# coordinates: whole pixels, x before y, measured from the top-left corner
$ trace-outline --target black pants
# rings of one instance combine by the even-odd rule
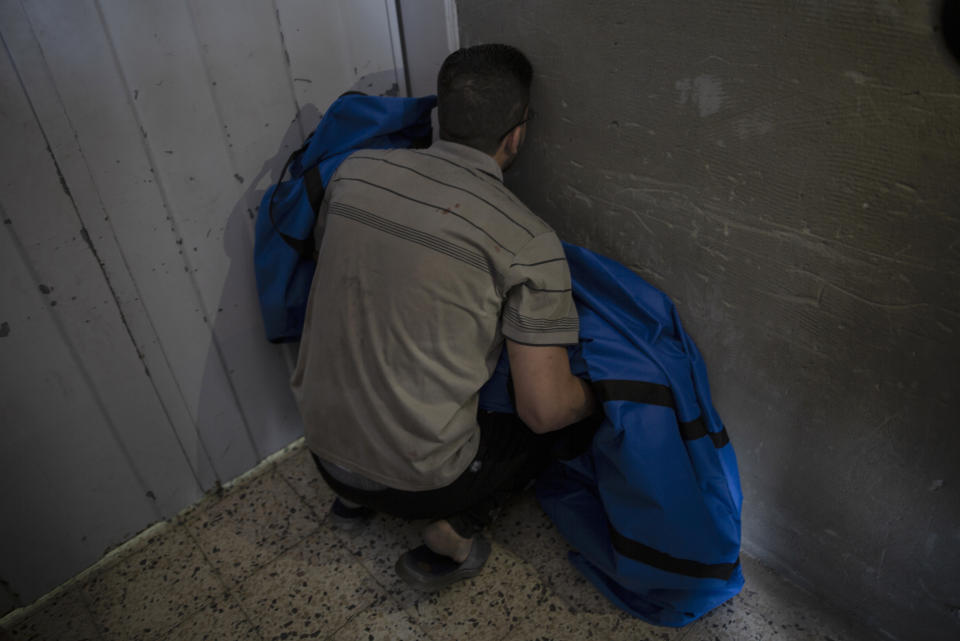
[[[380,512],[408,519],[446,519],[461,537],[470,538],[492,522],[504,501],[510,494],[520,491],[548,465],[555,450],[555,442],[566,430],[540,435],[534,434],[516,415],[482,411],[477,414],[480,431],[480,442],[475,459],[457,479],[445,487],[424,491],[407,491],[390,488],[376,491],[366,491],[348,486],[331,477],[314,453],[314,459],[322,476],[334,492],[346,500],[366,506]]]

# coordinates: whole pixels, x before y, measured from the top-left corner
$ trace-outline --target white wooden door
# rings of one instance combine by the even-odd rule
[[[256,297],[252,263],[253,217],[263,191],[336,95],[353,87],[370,93],[406,93],[393,0],[0,0],[0,182],[0,499],[0,578],[16,604],[24,604],[95,561],[105,550],[157,520],[171,516],[219,483],[232,479],[299,436],[302,430],[287,384],[294,351],[265,341]]]

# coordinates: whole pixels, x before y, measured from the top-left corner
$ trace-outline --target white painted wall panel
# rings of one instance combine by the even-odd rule
[[[395,61],[387,7],[389,0],[367,0],[341,4],[341,32],[346,51],[347,67],[351,66],[358,85],[358,90],[374,94],[399,91],[399,80],[397,70],[403,66],[399,60]]]
[[[3,280],[0,284],[0,363],[0,414],[3,418],[4,447],[0,451],[2,511],[6,525],[0,532],[1,575],[21,593],[36,594],[49,587],[50,576],[35,567],[38,550],[48,568],[85,566],[97,558],[105,547],[201,495],[200,489],[161,408],[98,263],[81,232],[82,225],[10,58],[0,58],[0,137],[11,152],[0,155],[0,212],[4,221],[0,242]],[[6,35],[12,22],[4,21]]]
[[[248,185],[258,183],[258,177],[269,169],[278,172],[289,152],[297,148],[307,133],[295,124],[296,108],[293,81],[288,72],[276,11],[272,3],[261,0],[238,0],[228,3],[218,0],[193,0],[189,5],[214,103],[222,121],[224,133],[230,136],[227,147],[238,171]]]
[[[189,11],[184,3],[134,3],[111,1],[101,3],[104,23],[128,93],[138,93],[132,109],[143,134],[143,148],[155,176],[156,185],[177,249],[177,262],[187,278],[190,295],[175,297],[166,304],[183,316],[199,316],[202,332],[183,335],[166,352],[180,351],[178,360],[184,365],[178,378],[191,377],[189,403],[205,441],[212,446],[211,458],[222,479],[238,475],[266,453],[258,451],[233,383],[228,375],[224,351],[215,330],[220,296],[230,264],[222,241],[228,215],[241,193],[241,181],[228,152],[229,132],[225,132],[216,111]]]
[[[168,139],[148,140],[148,121],[139,102],[156,99],[169,109],[169,119],[194,132],[193,108],[178,110],[161,90],[165,82],[178,86],[172,78],[163,78],[156,72],[128,80],[106,20],[93,3],[47,0],[26,5],[65,110],[70,116],[107,215],[148,314],[201,440],[196,445],[205,446],[219,479],[229,479],[252,466],[258,460],[230,386],[217,359],[210,357],[215,348],[206,312],[190,270],[196,268],[184,259],[185,240],[170,202],[170,194],[195,193],[185,186],[193,182],[189,173],[178,173],[175,178],[158,175],[157,154],[166,156]],[[134,49],[126,55],[164,58],[164,51]],[[216,151],[204,151],[204,157],[223,152],[219,141]],[[148,13],[142,22],[151,23],[158,18]],[[201,233],[213,232],[212,226],[206,226]],[[148,115],[156,112],[153,106],[146,109]],[[101,239],[92,237],[95,246]]]
[[[3,391],[0,401],[4,446],[0,451],[3,526],[0,530],[0,575],[22,596],[39,594],[50,587],[48,572],[38,571],[37,551],[42,550],[43,565],[82,568],[96,560],[107,546],[116,542],[117,532],[129,535],[160,516],[157,507],[144,496],[144,486],[116,438],[109,420],[89,372],[82,369],[56,310],[50,308],[51,299],[36,290],[36,277],[28,260],[18,249],[10,223],[0,234],[0,316],[8,329],[0,342],[0,385]],[[73,491],[64,492],[64,485],[73,485]],[[109,487],[109,498],[102,493]]]
[[[96,241],[95,258],[102,267],[127,330],[133,338],[162,406],[161,410],[173,427],[201,487],[211,487],[216,478],[206,453],[198,443],[198,435],[140,297],[139,290],[129,270],[96,185],[72,122],[65,111],[29,21],[17,2],[5,0],[0,3],[0,28],[9,52],[15,62],[37,118],[43,125],[44,133],[70,192],[76,211],[89,239]],[[82,55],[84,40],[65,42]],[[178,509],[179,501],[166,507],[161,496],[160,503],[165,514]]]
[[[285,63],[276,14],[271,3],[254,0],[228,4],[207,0],[190,4],[202,60],[223,134],[233,175],[241,177],[242,183],[229,176],[222,178],[237,192],[227,211],[218,213],[227,220],[220,238],[229,265],[216,302],[214,329],[234,388],[255,443],[261,452],[274,452],[300,434],[300,420],[287,383],[292,356],[288,347],[286,353],[263,340],[264,332],[255,294],[251,247],[253,243],[253,218],[266,187],[277,180],[281,167],[291,151],[299,147],[304,136],[296,112],[292,83]]]
[[[391,34],[386,0],[333,1],[319,2],[312,0],[277,0],[279,19],[284,35],[284,43],[299,108],[306,112],[303,122],[307,131],[311,130],[329,105],[342,93],[350,89],[378,95],[400,87],[402,70],[398,75],[397,68],[403,66],[399,60],[394,60],[394,43],[396,36]],[[316,113],[315,121],[305,116]]]
[[[78,360],[77,365],[85,374],[109,424],[120,430],[120,445],[142,462],[135,466],[162,513],[170,514],[186,501],[197,496],[199,490],[150,382],[96,255],[92,253],[74,199],[65,182],[45,132],[40,127],[35,106],[20,90],[19,79],[7,58],[2,85],[11,88],[3,97],[5,119],[0,124],[0,135],[18,154],[5,154],[0,161],[4,185],[0,195],[8,230],[35,280],[35,287],[49,299],[50,310],[60,331]],[[44,399],[42,388],[32,402]],[[22,59],[29,64],[29,55]]]
[[[83,568],[96,560],[106,548],[162,515],[154,501],[146,497],[147,485],[123,446],[124,436],[109,415],[111,397],[105,394],[95,378],[97,366],[83,367],[59,312],[50,308],[51,296],[59,296],[60,286],[47,297],[35,289],[36,279],[45,277],[33,273],[27,257],[18,252],[11,230],[0,233],[0,292],[0,316],[10,332],[0,341],[0,380],[4,446],[0,452],[0,487],[4,525],[0,532],[0,574],[21,596],[41,594],[50,587],[51,568]],[[90,257],[81,247],[70,247],[73,258]],[[176,469],[180,461],[157,452]],[[91,306],[87,295],[81,294],[82,305]],[[164,492],[155,486],[154,495]]]
[[[296,349],[265,342],[252,269],[253,217],[265,188],[277,180],[280,167],[336,97],[349,88],[376,94],[405,92],[393,0],[301,0],[0,0],[0,140],[0,215],[7,222],[0,229],[0,415],[6,442],[0,453],[0,514],[0,580],[5,582],[3,606],[27,603],[95,560],[104,550],[158,519],[172,515],[221,481],[230,480],[302,433],[287,382]]]

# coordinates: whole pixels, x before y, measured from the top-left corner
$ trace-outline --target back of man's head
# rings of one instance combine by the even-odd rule
[[[532,76],[532,66],[524,54],[512,46],[500,44],[486,44],[458,50],[447,57],[438,74],[438,116],[441,139],[470,146],[492,155],[496,152],[504,135],[521,122],[528,103]]]

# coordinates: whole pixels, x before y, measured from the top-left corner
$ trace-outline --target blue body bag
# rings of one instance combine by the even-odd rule
[[[298,340],[301,334],[310,286],[316,266],[313,233],[325,187],[343,160],[358,149],[429,146],[432,137],[431,112],[436,103],[436,97],[408,98],[381,97],[350,93],[340,97],[330,106],[317,127],[302,146],[290,156],[281,172],[280,182],[266,190],[259,207],[255,227],[254,263],[258,294],[267,337],[272,343]],[[289,168],[290,180],[282,181]]]
[[[575,549],[569,559],[610,600],[633,615],[658,625],[683,626],[740,592],[744,581],[739,562],[741,494],[735,454],[711,401],[705,368],[695,344],[683,330],[671,300],[624,266],[582,248],[565,244],[580,323],[580,343],[569,350],[572,371],[592,382],[606,414],[583,454],[554,464],[537,480],[537,496],[544,510]],[[256,222],[255,262],[258,290],[268,338],[273,341],[296,340],[301,334],[306,303],[314,273],[313,230],[324,187],[343,159],[358,148],[408,147],[428,143],[434,97],[411,99],[347,95],[334,102],[307,143],[287,160],[292,179],[266,191]],[[480,392],[480,405],[487,410],[514,412],[509,393],[509,366],[505,351],[494,375]]]
[[[741,493],[735,453],[720,419],[712,405],[705,367],[695,344],[684,331],[672,301],[626,267],[583,248],[564,243],[580,324],[580,343],[568,349],[573,373],[590,380],[606,415],[585,452],[574,459],[553,464],[536,482],[539,503],[574,549],[569,560],[614,604],[653,624],[678,627],[691,622],[738,593],[744,581],[739,562]],[[493,411],[514,411],[508,388],[509,366],[504,353],[494,375],[481,391],[480,406]]]

